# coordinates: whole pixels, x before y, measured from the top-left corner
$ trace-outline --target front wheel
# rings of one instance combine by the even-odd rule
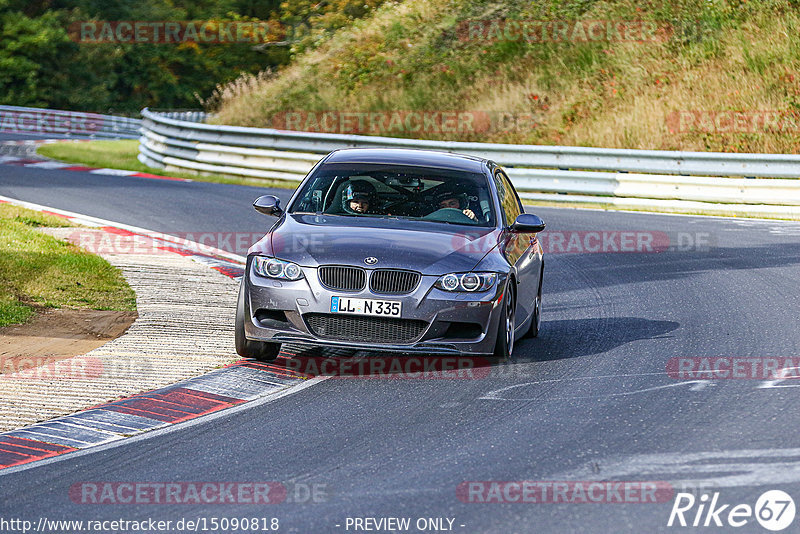
[[[497,339],[494,354],[494,359],[498,361],[506,361],[510,360],[514,349],[515,310],[514,293],[512,287],[513,280],[509,280],[508,284],[503,295],[503,303],[501,316],[498,325]]]
[[[280,351],[280,344],[250,340],[246,338],[244,329],[245,309],[244,279],[240,286],[235,321],[235,346],[237,354],[246,358],[254,358],[261,361],[271,361],[277,358]]]
[[[541,293],[536,298],[534,305],[534,310],[528,335],[533,338],[538,337],[540,331],[541,323],[542,304]]]
[[[530,337],[535,338],[539,336],[541,326],[542,308],[542,288],[544,265],[542,264],[537,295],[534,305],[534,310],[530,327],[527,334]]]

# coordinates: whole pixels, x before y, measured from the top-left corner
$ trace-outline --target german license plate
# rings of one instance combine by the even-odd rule
[[[355,314],[364,315],[394,317],[401,317],[401,302],[371,299],[364,299],[334,296],[331,300],[331,313]]]

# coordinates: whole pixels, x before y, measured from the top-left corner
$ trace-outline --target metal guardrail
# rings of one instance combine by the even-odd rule
[[[141,120],[137,118],[89,113],[75,112],[37,108],[0,105],[0,133],[12,133],[42,135],[55,134],[62,136],[87,138],[138,138],[141,125]]]
[[[611,149],[582,147],[516,145],[435,141],[352,135],[312,133],[206,124],[200,112],[160,113],[144,108],[139,160],[154,167],[299,181],[322,155],[338,148],[363,147],[383,147],[428,149],[464,153],[491,159],[507,167],[508,174],[523,197],[540,200],[611,204],[638,207],[699,210],[711,212],[747,211],[757,215],[800,215],[800,180],[790,180],[800,177],[800,155],[744,154]]]

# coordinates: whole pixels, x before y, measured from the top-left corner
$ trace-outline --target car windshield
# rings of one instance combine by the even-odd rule
[[[496,222],[487,179],[483,174],[447,169],[407,166],[368,164],[324,164],[304,184],[294,202],[289,208],[289,213],[309,213],[361,217],[390,217],[453,224],[479,226],[493,226]]]

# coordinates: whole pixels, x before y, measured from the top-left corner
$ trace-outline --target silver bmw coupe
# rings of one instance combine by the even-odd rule
[[[341,149],[328,154],[308,173],[283,210],[277,197],[266,195],[254,201],[255,210],[278,218],[266,235],[250,248],[239,294],[235,328],[236,351],[242,356],[266,360],[276,359],[282,342],[419,354],[489,356],[503,361],[511,357],[516,339],[526,335],[537,337],[540,327],[544,256],[537,236],[546,226],[539,216],[525,213],[515,190],[503,169],[492,161],[450,153],[402,149]]]

